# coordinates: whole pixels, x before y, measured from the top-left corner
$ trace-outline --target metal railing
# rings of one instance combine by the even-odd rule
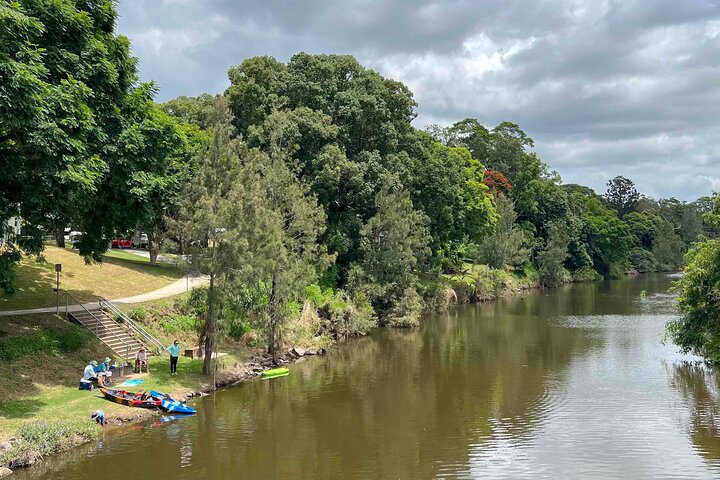
[[[85,307],[84,305],[68,292],[64,292],[62,296],[65,301],[65,318],[67,319],[69,315],[69,300],[71,299],[80,307],[95,320],[94,330],[83,324],[89,330],[90,330],[109,347],[109,345],[103,340],[101,338],[99,334],[100,325],[102,324],[102,320],[96,315]],[[130,352],[130,343],[120,337],[112,330],[106,327],[105,330],[113,335],[122,345],[125,349],[124,360],[128,359]],[[116,354],[122,356],[123,354],[118,350],[113,348]]]
[[[154,349],[156,355],[161,354],[165,347],[162,343],[113,304],[104,298],[99,298],[99,304],[100,308],[109,311],[111,315],[121,318],[123,322],[132,333],[143,339],[144,343],[146,343],[148,347]]]

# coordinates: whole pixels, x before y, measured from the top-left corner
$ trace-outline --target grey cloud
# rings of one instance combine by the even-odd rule
[[[455,0],[346,0],[342,2],[270,0],[260,2],[221,0],[121,0],[118,31],[129,36],[144,80],[155,79],[161,88],[159,99],[221,91],[227,86],[226,69],[253,55],[272,55],[285,62],[296,52],[353,54],[363,63],[410,86],[419,102],[417,125],[451,122],[471,116],[491,126],[507,119],[516,122],[535,139],[538,153],[569,182],[587,183],[602,192],[606,179],[621,173],[634,178],[644,193],[690,199],[720,188],[720,139],[716,119],[720,106],[720,3],[715,0],[643,0],[629,1],[571,0],[526,2]]]

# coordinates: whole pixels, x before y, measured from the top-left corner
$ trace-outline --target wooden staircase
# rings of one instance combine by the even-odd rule
[[[123,327],[117,322],[105,311],[98,308],[88,311],[70,312],[69,316],[71,320],[85,327],[92,332],[111,350],[119,357],[130,362],[133,360],[140,347],[148,348],[145,344],[133,336],[130,331]]]

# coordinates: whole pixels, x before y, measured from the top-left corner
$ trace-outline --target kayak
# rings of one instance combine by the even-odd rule
[[[274,378],[288,375],[289,373],[289,369],[285,368],[277,368],[273,369],[267,370],[261,373],[261,377],[264,378]]]
[[[196,409],[190,407],[184,403],[172,398],[168,395],[155,391],[151,391],[150,394],[153,398],[160,402],[159,407],[163,410],[170,413],[189,414],[193,414],[197,413]]]
[[[155,408],[160,406],[160,402],[151,396],[144,393],[139,393],[129,392],[122,390],[114,390],[101,387],[100,390],[107,399],[116,403],[128,406],[142,408]]]

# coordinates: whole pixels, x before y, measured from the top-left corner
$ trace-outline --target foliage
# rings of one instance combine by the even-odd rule
[[[317,310],[321,318],[319,334],[326,334],[335,339],[344,338],[366,334],[371,329],[377,325],[375,314],[371,304],[365,295],[361,293],[356,294],[354,298],[344,291],[340,290],[334,292],[330,289],[321,290],[320,285],[314,284],[307,287],[305,291],[306,298]]]
[[[650,272],[654,272],[658,270],[658,262],[652,252],[642,248],[636,247],[631,250],[629,254],[629,260],[632,266],[636,271],[641,273]]]
[[[569,255],[568,252],[569,236],[564,225],[560,224],[553,224],[549,229],[549,233],[545,248],[540,251],[537,256],[537,261],[540,279],[541,284],[546,287],[556,287],[568,282],[570,278],[569,272],[564,268],[564,264]]]
[[[618,212],[621,218],[632,211],[637,207],[640,196],[635,186],[633,181],[622,176],[618,176],[608,181],[607,185],[608,189],[605,195],[608,206]]]
[[[62,229],[70,224],[85,233],[77,246],[88,261],[101,261],[109,238],[135,228],[147,215],[150,202],[154,195],[162,195],[169,178],[169,158],[184,147],[183,135],[174,122],[153,103],[154,85],[138,83],[135,59],[130,55],[128,39],[114,33],[116,10],[113,0],[86,2],[63,0],[44,2],[25,1],[0,4],[0,158],[0,225],[12,215],[19,215],[28,226],[22,237],[32,240],[32,253],[42,251],[42,234],[52,233],[61,247],[64,241]],[[12,266],[19,258],[6,248],[0,254],[4,272],[2,289],[12,293]]]
[[[670,338],[685,352],[691,352],[703,356],[708,361],[714,363],[720,362],[720,239],[711,239],[697,244],[688,252],[684,274],[673,287],[679,296],[676,304],[684,316],[668,323],[667,328]]]
[[[386,315],[386,322],[389,326],[396,327],[413,327],[417,326],[424,307],[422,299],[415,288],[409,287],[399,293],[394,294],[398,296],[392,303]]]
[[[429,239],[425,226],[426,218],[420,213],[414,210],[408,194],[403,191],[395,191],[387,185],[376,196],[377,212],[360,231],[362,260],[356,264],[351,274],[350,284],[353,290],[364,292],[369,298],[382,321],[397,300],[406,300],[412,304],[413,297],[408,293],[408,289],[414,289],[417,278],[416,272],[429,252],[427,246]]]
[[[512,186],[507,178],[500,172],[487,169],[489,170],[485,170],[483,183],[492,191],[496,194],[503,194],[507,195],[512,188]]]
[[[75,421],[59,420],[48,421],[40,420],[24,423],[19,427],[14,440],[9,449],[0,449],[0,466],[19,467],[33,464],[51,454],[60,451],[73,447],[79,443],[79,439],[86,441],[97,439],[99,434],[98,426],[84,419]]]
[[[499,195],[496,199],[496,207],[499,219],[495,227],[495,232],[484,239],[478,248],[477,259],[480,263],[486,264],[493,268],[517,267],[530,259],[530,250],[528,246],[528,235],[516,222],[517,218],[512,201],[503,195]]]

